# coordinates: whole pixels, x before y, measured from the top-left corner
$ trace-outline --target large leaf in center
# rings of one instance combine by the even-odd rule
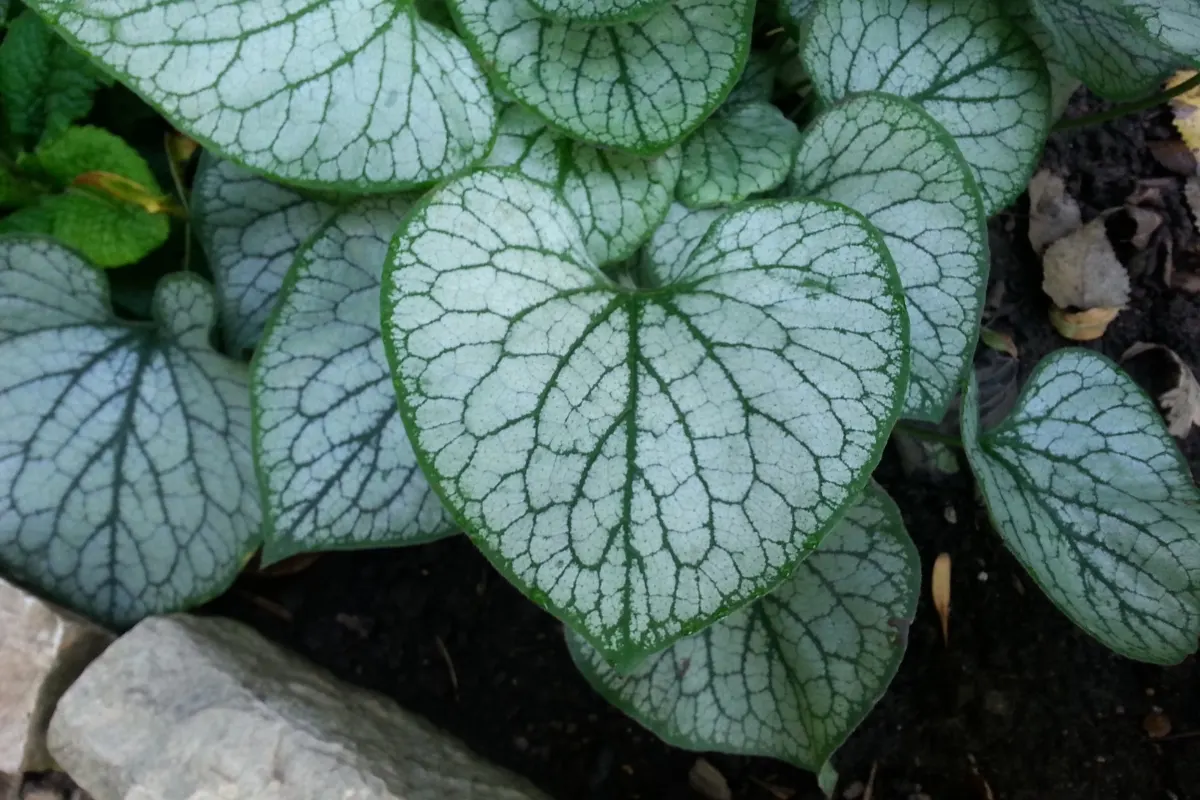
[[[28,3],[61,30],[69,41],[165,114],[172,122],[225,157],[290,183],[364,191],[380,191],[436,181],[464,168],[484,155],[494,134],[495,110],[484,78],[461,41],[447,31],[420,18],[413,3],[402,0],[76,0],[34,0]]]
[[[405,424],[428,478],[475,541],[501,571],[615,662],[629,664],[766,593],[815,547],[865,484],[900,408],[908,370],[907,323],[899,280],[878,234],[859,215],[841,206],[815,200],[750,203],[719,218],[670,283],[637,290],[617,286],[590,260],[578,222],[551,187],[511,172],[481,171],[444,185],[412,212],[393,241],[384,287],[384,330]]]
[[[487,161],[488,166],[514,166],[527,176],[553,185],[580,221],[589,253],[596,263],[603,265],[623,260],[633,255],[664,218],[680,175],[679,148],[671,148],[657,157],[648,159],[593,147],[556,135],[542,120],[515,103],[502,113],[497,140]]]

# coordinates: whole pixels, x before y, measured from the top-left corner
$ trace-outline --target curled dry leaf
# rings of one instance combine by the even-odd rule
[[[1107,234],[1103,217],[1094,220],[1050,245],[1043,258],[1044,274],[1043,289],[1053,301],[1059,313],[1051,313],[1051,320],[1062,335],[1077,340],[1095,339],[1102,335],[1105,327],[1128,302],[1130,289],[1128,273],[1117,258]]]
[[[1184,189],[1184,195],[1191,212],[1193,225],[1199,233],[1200,231],[1200,177],[1192,176],[1185,182]]]
[[[1156,210],[1136,205],[1125,205],[1124,211],[1134,223],[1134,230],[1130,238],[1130,243],[1139,250],[1147,247],[1153,234],[1159,229],[1163,222],[1163,215]]]
[[[1128,302],[1130,290],[1128,276],[1115,254],[1108,238],[1103,218],[1098,218],[1051,245],[1045,253],[1043,289],[1060,309],[1121,308]]]
[[[1174,191],[1177,181],[1173,178],[1140,180],[1121,206],[1102,213],[1110,241],[1131,278],[1166,268],[1172,257],[1172,237],[1168,226],[1164,225],[1166,218],[1164,191]]]
[[[951,556],[947,553],[941,553],[937,558],[933,568],[931,582],[931,594],[933,603],[940,619],[944,642],[948,643],[948,634],[950,611],[951,589]]]
[[[1118,308],[1099,308],[1076,312],[1068,312],[1053,307],[1050,312],[1050,320],[1059,334],[1074,341],[1091,341],[1101,338],[1109,325],[1119,313]]]
[[[1019,358],[1018,349],[1012,337],[1008,334],[986,327],[980,329],[980,341],[987,347],[993,350],[1006,353],[1013,358]]]
[[[1049,245],[1080,228],[1082,224],[1080,208],[1076,200],[1066,192],[1064,179],[1045,168],[1037,172],[1030,181],[1028,188],[1030,203],[1028,238],[1036,254],[1042,254]]]
[[[1155,160],[1166,169],[1179,175],[1188,176],[1197,174],[1198,166],[1197,157],[1187,145],[1180,139],[1168,139],[1148,142],[1147,146]]]
[[[703,758],[699,758],[693,765],[689,773],[689,786],[700,795],[709,800],[732,800],[732,792],[724,776],[709,762]]]
[[[1164,345],[1138,342],[1126,350],[1121,357],[1122,364],[1138,383],[1152,395],[1164,416],[1170,433],[1174,436],[1182,438],[1187,436],[1193,425],[1200,425],[1200,385],[1190,367],[1172,350]]]
[[[1200,293],[1200,270],[1196,270],[1200,262],[1200,241],[1193,237],[1176,255],[1172,254],[1164,266],[1163,277],[1167,286],[1192,294]],[[1183,193],[1190,210],[1190,214],[1195,231],[1200,232],[1200,177],[1192,176],[1185,182]],[[1176,270],[1176,259],[1180,269]]]
[[[1193,88],[1172,98],[1170,103],[1173,114],[1173,122],[1185,145],[1195,154],[1200,151],[1200,89]],[[1197,74],[1195,70],[1182,70],[1177,72],[1166,81],[1165,88],[1172,89],[1190,79]]]

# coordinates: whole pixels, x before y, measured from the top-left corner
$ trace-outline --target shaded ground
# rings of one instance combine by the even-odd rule
[[[897,502],[928,570],[939,551],[953,556],[953,613],[949,646],[944,645],[930,603],[923,597],[903,667],[891,690],[836,758],[843,779],[838,796],[877,767],[873,800],[1095,798],[1099,800],[1200,799],[1200,665],[1194,657],[1176,667],[1158,668],[1117,658],[1079,632],[1041,595],[987,527],[966,478],[935,486],[905,481],[891,452],[878,476]],[[213,609],[245,620],[350,681],[384,692],[463,738],[479,752],[533,779],[561,800],[671,800],[696,797],[687,787],[687,773],[697,755],[669,748],[598,698],[572,668],[556,622],[509,587],[463,538],[412,549],[322,556],[313,566],[291,577],[245,581]],[[1158,112],[1055,139],[1047,146],[1045,164],[1067,175],[1068,188],[1082,203],[1085,220],[1124,201],[1143,179],[1158,177],[1169,226],[1186,243],[1189,220],[1180,196],[1181,181],[1152,158],[1146,141],[1170,137],[1169,115]],[[992,221],[993,275],[1005,288],[993,326],[1011,333],[1020,350],[1022,380],[1042,355],[1066,344],[1049,326],[1038,261],[1027,244],[1024,201]],[[1200,366],[1200,300],[1164,285],[1160,258],[1127,252],[1134,284],[1132,303],[1095,347],[1116,359],[1134,341],[1166,343],[1194,367]],[[769,760],[709,756],[730,782],[735,799],[819,798],[811,776]],[[1174,728],[1170,736],[1152,741],[1142,726],[1151,712],[1163,712]],[[1183,444],[1195,471],[1200,464],[1200,435]],[[1189,257],[1175,247],[1177,263]]]

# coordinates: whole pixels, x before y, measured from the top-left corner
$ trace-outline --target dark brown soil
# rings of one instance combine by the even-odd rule
[[[940,551],[953,556],[953,612],[948,646],[927,598],[922,600],[902,670],[885,698],[834,759],[843,777],[837,795],[862,793],[874,767],[873,800],[1048,800],[1135,800],[1200,799],[1200,664],[1194,656],[1175,668],[1154,667],[1115,657],[1072,626],[1038,591],[987,526],[964,475],[935,486],[904,479],[890,453],[877,475],[901,507],[927,569]],[[697,755],[670,748],[610,707],[576,674],[562,643],[559,625],[505,583],[463,537],[407,550],[324,555],[308,569],[286,578],[245,580],[212,609],[245,620],[348,680],[384,692],[464,739],[478,752],[534,780],[559,800],[669,800],[694,798],[686,776]],[[1069,189],[1083,203],[1085,219],[1124,202],[1144,178],[1167,178],[1161,191],[1170,229],[1186,240],[1189,222],[1177,179],[1151,157],[1146,141],[1171,137],[1168,115],[1158,112],[1054,138],[1047,147],[1045,164],[1067,175]],[[992,327],[1011,333],[1020,350],[1022,380],[1045,352],[1067,345],[1048,324],[1039,264],[1025,239],[1027,205],[1024,201],[992,222],[993,276],[1005,286]],[[1135,340],[1165,343],[1193,366],[1200,366],[1200,300],[1164,284],[1161,259],[1124,251],[1135,283],[1131,305],[1094,346],[1116,359]],[[709,755],[739,799],[820,798],[812,776],[774,761]],[[1167,738],[1151,739],[1143,725],[1151,713],[1165,714],[1173,730]],[[1200,435],[1184,443],[1194,470],[1200,465]]]

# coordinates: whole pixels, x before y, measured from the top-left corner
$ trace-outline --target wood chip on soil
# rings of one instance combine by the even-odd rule
[[[951,556],[947,553],[941,553],[937,558],[933,567],[931,583],[931,593],[933,604],[940,619],[944,642],[948,644],[948,638],[951,592]]]
[[[703,758],[699,758],[693,765],[689,773],[689,786],[707,800],[732,800],[732,792],[724,776],[709,762]]]

